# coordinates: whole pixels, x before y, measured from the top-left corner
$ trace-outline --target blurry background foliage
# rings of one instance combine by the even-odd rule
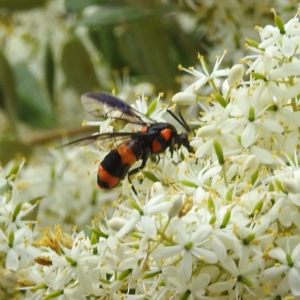
[[[211,56],[215,49],[219,55],[229,46],[229,52],[239,51],[244,55],[244,38],[243,23],[252,33],[255,25],[269,23],[273,17],[266,3],[271,1],[257,0],[257,7],[244,1],[237,1],[242,7],[225,8],[227,1],[220,5],[219,1],[200,1],[110,0],[0,0],[0,161],[4,164],[17,155],[28,157],[35,146],[65,134],[79,134],[82,130],[80,124],[85,115],[80,103],[80,94],[89,91],[110,91],[115,88],[127,100],[135,94],[128,91],[130,86],[117,84],[124,70],[129,70],[130,82],[132,86],[147,82],[152,84],[154,88],[153,92],[163,92],[169,96],[180,90],[178,64],[188,67],[194,65],[197,60],[197,53],[204,55],[211,64],[215,63]],[[235,56],[228,54],[227,63],[235,60]],[[296,3],[290,3],[285,9],[295,9]],[[228,28],[227,35],[219,30]],[[277,5],[272,0],[272,8]],[[225,38],[228,44],[223,45]]]

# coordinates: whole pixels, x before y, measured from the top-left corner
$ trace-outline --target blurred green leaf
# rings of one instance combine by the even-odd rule
[[[53,56],[53,54],[50,46],[48,42],[46,49],[44,66],[45,68],[46,85],[50,98],[52,101],[53,103],[54,97],[54,90],[55,70],[55,66]]]
[[[67,11],[77,11],[83,9],[88,6],[93,5],[99,5],[104,3],[107,1],[99,0],[79,0],[81,1],[75,0],[65,0],[65,7]],[[118,1],[118,2],[121,0],[115,0],[115,2]],[[114,1],[112,0],[111,0],[112,2]]]
[[[16,117],[17,113],[16,114],[17,105],[16,100],[15,81],[13,72],[7,60],[1,51],[0,52],[0,106],[5,110],[9,117],[11,122],[11,125],[14,126],[15,124]]]
[[[82,42],[78,38],[74,36],[67,41],[63,48],[61,62],[62,68],[67,80],[68,84],[74,88],[78,94],[82,94],[88,91],[96,90],[100,88],[90,56]]]
[[[0,0],[0,9],[17,10],[28,10],[36,7],[40,7],[44,5],[48,1],[46,0]]]
[[[168,22],[165,22],[165,28],[168,34],[169,43],[172,47],[171,57],[174,65],[178,66],[180,63],[184,66],[190,66],[195,64],[195,59],[198,53],[201,53],[201,55],[205,55],[207,52],[208,44],[204,36],[196,38],[193,34],[189,34],[183,31],[181,26],[178,23],[178,22],[174,16],[168,18]]]
[[[129,68],[131,72],[131,79],[135,75],[144,76],[137,81],[146,80],[155,84],[158,89],[164,90],[167,88],[176,89],[175,77],[180,74],[177,68],[178,64],[188,65],[192,65],[198,52],[205,53],[200,44],[195,41],[196,37],[183,31],[176,18],[171,15],[164,16],[164,13],[175,12],[175,6],[169,5],[161,6],[150,5],[143,7],[117,7],[109,8],[105,7],[93,16],[80,21],[78,23],[88,25],[90,37],[94,44],[101,53],[112,69],[121,69],[125,67]],[[185,54],[190,52],[190,56]],[[127,8],[129,12],[127,15]]]
[[[0,140],[0,161],[2,165],[4,165],[13,159],[20,157],[18,158],[24,157],[27,159],[29,158],[32,152],[32,148],[28,145],[20,141],[9,136],[10,137],[2,137]]]
[[[134,21],[141,20],[147,17],[154,15],[158,16],[159,15],[172,11],[173,6],[165,5],[164,6],[152,7],[125,6],[105,7],[98,10],[91,16],[82,19],[77,22],[77,25],[83,25],[92,27],[109,26],[115,26],[121,23],[133,22]]]
[[[105,62],[109,64],[110,69],[115,70],[120,70],[129,65],[125,61],[121,53],[119,53],[117,37],[115,35],[113,31],[115,29],[111,26],[106,26],[99,28],[90,28],[89,32],[89,36],[92,42],[99,51],[104,56]]]
[[[157,16],[153,16],[129,24],[127,29],[119,37],[119,48],[125,59],[129,67],[139,74],[145,75],[144,80],[148,80],[152,82],[160,89],[165,90],[166,88],[175,89],[176,85],[174,79],[176,73],[178,72],[177,67],[171,60],[171,49],[167,34],[161,24],[161,19]]]
[[[96,13],[91,16],[84,18],[77,22],[77,25],[94,26],[107,26],[116,25],[119,23],[138,20],[147,16],[151,13],[151,10],[146,10],[139,7],[121,6],[117,7],[106,7],[97,11]]]
[[[14,68],[15,75],[17,80],[18,109],[19,116],[21,120],[32,126],[40,128],[52,128],[55,124],[55,117],[52,109],[46,98],[42,92],[40,87],[36,79],[30,71],[25,63],[18,63]]]

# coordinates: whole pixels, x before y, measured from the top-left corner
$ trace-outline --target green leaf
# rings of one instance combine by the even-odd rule
[[[142,172],[145,177],[153,182],[158,182],[160,181],[153,173],[148,171],[142,170]]]
[[[228,104],[226,100],[224,98],[220,93],[216,93],[215,96],[217,101],[221,106],[225,108]]]
[[[63,71],[66,77],[68,84],[75,89],[76,92],[80,95],[86,92],[95,90],[99,90],[100,88],[90,56],[82,42],[77,37],[73,36],[66,43],[63,48],[62,55],[61,63]]]
[[[65,0],[65,7],[67,11],[78,11],[83,9],[88,6],[93,5],[116,5],[120,5],[120,3],[124,1],[120,0],[79,0],[81,1],[75,0]]]
[[[88,6],[91,5],[95,5],[100,4],[98,3],[102,1],[96,0],[79,0],[81,1],[75,0],[65,0],[65,9],[68,11],[77,11],[83,9]]]
[[[31,72],[25,63],[19,63],[14,66],[14,71],[17,81],[18,108],[19,117],[23,121],[32,126],[40,128],[52,128],[55,124],[55,117],[51,107],[47,99],[42,92],[40,87],[36,79]]]
[[[44,65],[45,70],[46,84],[47,88],[50,98],[52,101],[53,103],[54,97],[54,91],[55,71],[55,65],[52,50],[48,42],[46,49]]]
[[[29,158],[32,152],[32,148],[28,145],[20,141],[9,136],[10,137],[2,137],[0,140],[0,161],[2,165],[5,165],[10,161],[16,158],[17,157],[24,157]]]
[[[151,10],[140,8],[142,7],[122,6],[116,7],[106,7],[97,11],[96,13],[91,16],[82,19],[77,22],[77,25],[82,25],[96,27],[117,25],[119,23],[130,22],[142,19],[150,15],[152,12]]]
[[[99,28],[89,28],[89,36],[91,40],[94,45],[104,57],[105,63],[109,64],[111,70],[120,70],[127,66],[124,59],[122,53],[119,52],[118,47],[118,43],[117,38],[114,33],[114,26],[106,26]]]
[[[274,19],[276,25],[280,31],[280,32],[282,35],[286,33],[285,28],[283,21],[279,15],[275,14]]]
[[[157,102],[158,102],[156,98],[154,101],[152,101],[148,107],[147,111],[145,115],[149,117],[155,109],[157,106]]]
[[[160,89],[166,90],[166,88],[175,89],[176,85],[174,80],[174,76],[177,72],[177,67],[171,60],[171,49],[166,32],[162,25],[162,18],[157,16],[153,16],[128,24],[127,29],[123,34],[119,35],[119,49],[127,63],[129,68],[136,72],[136,73],[145,75],[144,79],[152,82]]]
[[[197,188],[198,186],[198,185],[190,181],[186,180],[180,180],[179,182],[184,185],[190,187],[192,187]]]
[[[12,125],[14,126],[16,118],[17,113],[17,109],[15,81],[14,75],[10,65],[9,64],[7,60],[1,51],[0,52],[0,107],[2,107],[7,114],[10,119]]]
[[[120,273],[119,274],[117,277],[117,280],[123,280],[127,277],[132,273],[132,269],[128,269],[124,271],[123,271]]]
[[[34,8],[43,6],[47,1],[48,0],[0,0],[0,9],[17,10],[28,10]]]
[[[224,165],[225,163],[223,152],[223,150],[219,142],[215,139],[213,142],[214,148],[220,165]]]

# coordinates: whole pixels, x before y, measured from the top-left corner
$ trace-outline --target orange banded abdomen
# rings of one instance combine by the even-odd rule
[[[114,188],[121,180],[125,178],[128,172],[131,167],[136,161],[140,159],[141,155],[141,151],[137,141],[135,140],[131,140],[121,144],[115,149],[108,153],[100,164],[98,170],[97,181],[99,188],[109,189]]]

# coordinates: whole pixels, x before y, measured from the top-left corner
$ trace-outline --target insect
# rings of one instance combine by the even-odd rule
[[[131,183],[130,177],[145,167],[148,158],[162,153],[169,147],[172,156],[175,149],[182,145],[191,151],[188,139],[188,133],[178,134],[174,126],[168,123],[159,123],[146,116],[115,96],[103,93],[90,92],[82,95],[81,100],[84,109],[93,116],[103,118],[113,118],[142,126],[139,132],[118,132],[98,134],[82,138],[71,142],[67,144],[87,145],[96,142],[110,142],[117,145],[105,157],[99,165],[97,177],[97,182],[99,187],[105,189],[110,189],[116,187],[127,175],[130,183]],[[181,114],[177,117],[171,110],[166,111],[184,127],[187,132],[191,131]],[[131,170],[131,168],[138,160],[142,161],[140,166]],[[135,193],[137,192],[132,184],[132,188]]]

